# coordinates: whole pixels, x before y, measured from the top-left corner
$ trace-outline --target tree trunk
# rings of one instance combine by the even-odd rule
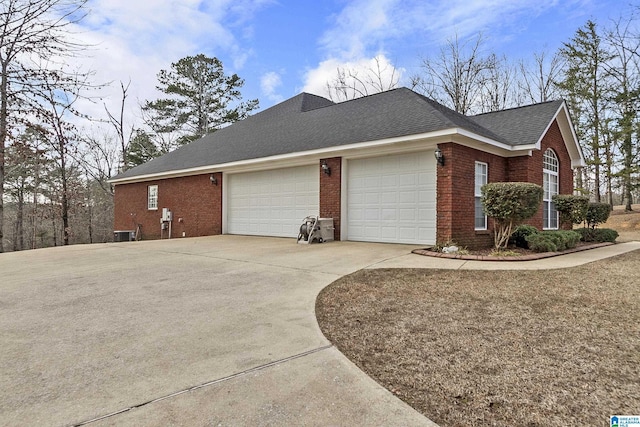
[[[582,167],[578,167],[576,170],[575,175],[575,186],[578,191],[578,193],[580,193],[584,190],[583,185],[583,180],[582,176],[583,172]]]
[[[625,211],[632,211],[632,176],[631,172],[633,168],[633,148],[632,137],[629,133],[625,136],[625,140],[623,144],[624,148],[624,169],[623,178],[624,192],[623,196],[626,201],[625,207]]]
[[[5,168],[5,151],[7,138],[8,124],[8,78],[7,74],[8,70],[6,63],[2,63],[0,81],[0,253],[4,252],[3,247],[4,201],[4,190]]]
[[[607,173],[606,181],[607,179],[606,186],[607,184],[608,202],[612,211],[614,203],[613,201],[612,184],[612,165],[613,161],[612,156],[613,158],[611,147],[611,142],[607,141],[605,152],[606,158],[606,175]]]
[[[65,174],[63,172],[63,179],[62,183],[63,187],[62,198],[62,204],[61,208],[62,212],[63,240],[63,245],[69,245],[69,227],[68,208],[67,185]]]
[[[61,178],[62,186],[61,209],[63,245],[69,245],[69,223],[68,190],[68,186],[66,170],[66,146],[64,138],[59,134],[58,139],[60,154]]]
[[[18,197],[17,209],[16,220],[16,228],[17,234],[16,238],[18,250],[24,250],[24,229],[23,224],[24,202],[24,180],[21,184],[22,188],[19,190]]]
[[[89,243],[93,243],[93,231],[92,210],[92,201],[89,197],[88,208],[88,227],[89,239]]]
[[[55,210],[52,202],[51,207],[51,216],[52,222],[53,242],[53,246],[56,247],[57,245],[57,228],[55,218]]]

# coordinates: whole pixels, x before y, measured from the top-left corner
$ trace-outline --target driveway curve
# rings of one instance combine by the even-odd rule
[[[296,245],[295,240],[239,236],[218,236],[199,238],[77,246],[0,254],[0,425],[263,425],[435,425],[362,373],[325,339],[318,327],[314,313],[315,298],[321,289],[341,276],[407,255],[416,246],[338,242],[315,245]]]

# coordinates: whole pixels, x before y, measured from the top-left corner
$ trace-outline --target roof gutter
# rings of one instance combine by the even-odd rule
[[[511,146],[460,128],[451,128],[438,131],[357,143],[336,146],[313,150],[283,154],[265,157],[183,169],[111,179],[107,181],[115,185],[204,174],[218,172],[239,172],[258,169],[261,165],[269,164],[269,168],[307,165],[312,164],[321,158],[344,155],[357,150],[381,148],[387,146],[406,143],[417,142],[421,140],[438,139],[449,137],[462,136],[512,153],[529,152],[535,148],[535,144]]]

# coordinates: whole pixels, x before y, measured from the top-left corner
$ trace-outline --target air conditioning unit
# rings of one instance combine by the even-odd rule
[[[121,242],[134,241],[135,239],[135,231],[131,230],[116,230],[118,231],[114,231],[114,242]]]

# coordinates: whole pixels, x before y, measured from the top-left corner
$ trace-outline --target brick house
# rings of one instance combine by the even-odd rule
[[[115,229],[132,230],[140,223],[144,239],[159,238],[162,207],[173,212],[172,237],[232,234],[296,237],[301,220],[308,214],[334,218],[335,239],[427,245],[451,240],[468,247],[489,246],[492,241],[492,223],[484,215],[479,200],[479,188],[486,182],[525,181],[545,186],[545,201],[530,223],[540,228],[558,228],[558,218],[550,199],[553,194],[571,194],[573,190],[573,168],[583,166],[584,162],[564,101],[554,101],[474,116],[464,116],[406,88],[401,88],[341,103],[334,103],[319,96],[303,93],[149,162],[120,174],[111,180],[115,187]]]

